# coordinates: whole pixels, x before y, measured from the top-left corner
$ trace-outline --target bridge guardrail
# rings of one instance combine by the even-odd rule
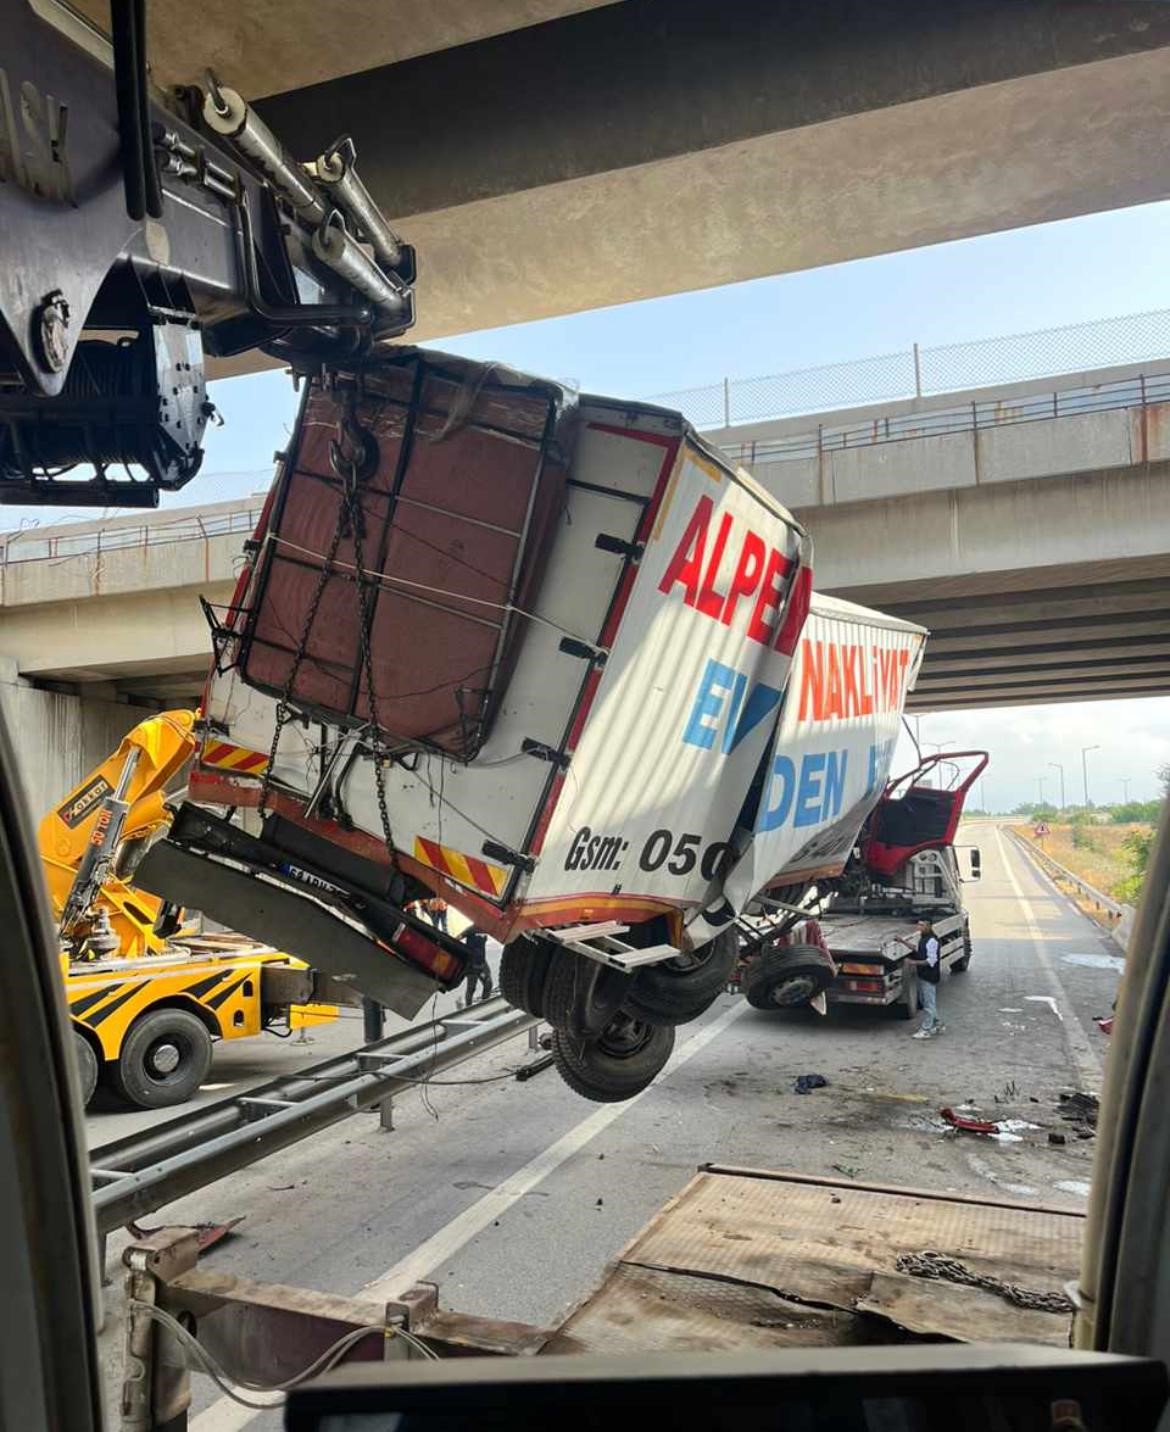
[[[1010,335],[925,347],[915,344],[901,351],[782,373],[731,379],[654,396],[653,401],[681,409],[699,428],[713,428],[958,391],[1161,360],[1170,355],[1170,308],[1118,316]]]
[[[173,521],[158,521],[75,533],[66,528],[49,534],[33,528],[0,537],[0,566],[28,561],[61,560],[80,555],[183,541],[200,540],[234,533],[249,534],[254,531],[263,509],[258,505],[246,510],[208,515],[188,511],[176,515]]]

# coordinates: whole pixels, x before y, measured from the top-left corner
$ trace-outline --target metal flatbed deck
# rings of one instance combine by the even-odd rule
[[[609,1353],[894,1343],[914,1340],[1007,1341],[1067,1346],[1072,1314],[1018,1305],[998,1291],[923,1276],[898,1267],[905,1255],[939,1252],[976,1275],[987,1275],[1019,1289],[1025,1303],[1035,1293],[1057,1295],[1077,1276],[1084,1218],[1080,1212],[748,1169],[712,1167],[700,1171],[621,1252],[600,1287],[586,1297],[541,1351]]]

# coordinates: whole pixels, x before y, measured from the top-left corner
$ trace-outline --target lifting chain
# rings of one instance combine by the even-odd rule
[[[1023,1288],[992,1275],[978,1274],[958,1260],[933,1250],[926,1250],[920,1253],[903,1254],[896,1259],[895,1267],[900,1272],[925,1278],[951,1282],[992,1292],[1000,1296],[1013,1305],[1024,1309],[1071,1315],[1075,1311],[1072,1303],[1064,1294]]]
[[[334,573],[334,563],[343,536],[350,535],[354,545],[354,579],[357,602],[360,657],[367,688],[370,721],[367,730],[373,756],[378,808],[388,854],[392,854],[393,842],[385,785],[385,754],[374,682],[370,632],[373,615],[365,569],[363,549],[364,517],[360,501],[360,487],[378,469],[379,451],[376,436],[359,421],[356,411],[360,378],[346,392],[338,425],[338,437],[329,444],[330,465],[342,484],[342,499],[335,528],[319,573],[276,712],[273,736],[262,784],[259,810],[262,815],[267,805],[270,782],[283,729],[293,712],[292,697],[328,580]]]

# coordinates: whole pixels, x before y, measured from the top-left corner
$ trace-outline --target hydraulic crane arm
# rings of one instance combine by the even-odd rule
[[[0,502],[155,506],[161,490],[180,488],[198,472],[204,426],[214,412],[205,387],[204,353],[225,358],[255,348],[314,372],[343,354],[349,362],[413,324],[414,254],[390,229],[357,175],[353,143],[343,136],[307,166],[296,163],[241,96],[209,75],[206,84],[164,96],[148,83],[143,0],[111,0],[112,40],[55,0],[0,0],[0,224],[6,261],[0,265]]]
[[[195,751],[194,712],[178,710],[148,718],[130,731],[115,751],[55,808],[43,817],[38,832],[40,850],[55,917],[59,920],[63,942],[74,952],[84,948],[98,929],[111,930],[119,954],[131,957],[160,950],[164,942],[154,929],[165,902],[131,886],[120,874],[124,853],[131,842],[143,841],[171,824],[164,789],[183,769]]]

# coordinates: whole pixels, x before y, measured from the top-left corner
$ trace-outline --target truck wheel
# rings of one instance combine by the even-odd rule
[[[828,987],[834,977],[833,965],[824,951],[814,945],[799,944],[768,948],[749,965],[744,977],[744,992],[752,1007],[765,1010],[803,1006]]]
[[[905,1021],[912,1019],[921,1007],[917,970],[907,968],[903,975],[903,993],[890,1007],[893,1018]]]
[[[83,1104],[83,1108],[87,1108],[95,1092],[100,1072],[98,1059],[88,1039],[74,1028],[73,1035],[76,1061]]]
[[[709,1008],[726,987],[736,964],[739,943],[737,932],[733,928],[723,932],[695,951],[684,952],[659,964],[645,967],[637,972],[625,1007],[636,1016],[651,1024],[675,1026],[695,1019]]]
[[[649,1085],[665,1065],[674,1047],[675,1037],[673,1028],[657,1026],[621,1014],[596,1038],[584,1038],[560,1029],[553,1030],[552,1049],[555,1066],[566,1084],[581,1096],[598,1103],[620,1102],[633,1097]]]
[[[504,947],[499,968],[499,984],[502,995],[512,1006],[537,1017],[544,1016],[544,990],[555,950],[544,941],[521,938]]]
[[[950,968],[953,973],[965,973],[969,967],[973,951],[969,931],[964,933],[964,953],[959,959],[952,962]]]
[[[128,1102],[143,1108],[161,1108],[185,1102],[199,1089],[209,1069],[212,1055],[212,1038],[199,1018],[187,1011],[167,1008],[145,1013],[133,1024],[124,1041],[117,1061],[110,1066],[111,1081],[117,1093]]]
[[[544,985],[543,1016],[554,1028],[564,1030],[578,1037],[598,1037],[614,1020],[629,995],[633,982],[629,974],[568,950],[556,950]]]

